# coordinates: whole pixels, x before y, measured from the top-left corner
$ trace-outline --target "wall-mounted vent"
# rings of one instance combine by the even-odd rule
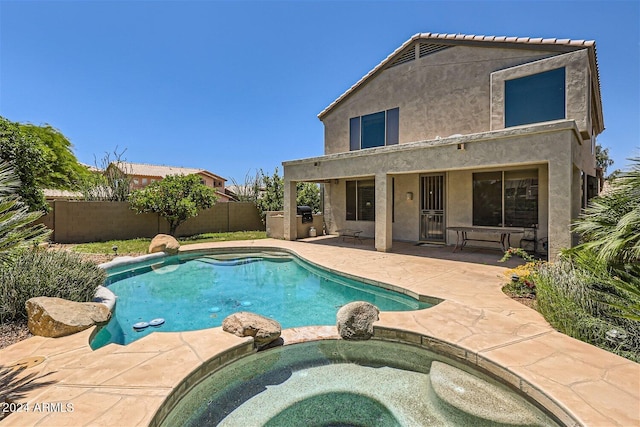
[[[419,48],[419,56],[420,58],[449,48],[453,46],[449,45],[446,45],[429,43],[420,43]]]
[[[415,59],[415,46],[413,45],[404,50],[389,66],[389,67],[393,67],[399,65],[412,61]]]

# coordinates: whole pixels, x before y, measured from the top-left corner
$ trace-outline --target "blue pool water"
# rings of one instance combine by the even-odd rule
[[[111,321],[97,333],[90,344],[94,349],[110,343],[127,344],[155,331],[190,331],[220,326],[224,318],[235,312],[248,311],[275,319],[285,328],[315,325],[335,325],[337,309],[352,301],[368,301],[383,311],[403,311],[427,308],[431,305],[406,295],[354,280],[323,270],[292,256],[251,254],[247,255],[205,255],[190,259],[170,258],[159,264],[121,271],[109,271],[108,288],[117,295],[117,303]],[[163,318],[165,323],[156,327],[150,326],[141,330],[134,330],[133,325]]]

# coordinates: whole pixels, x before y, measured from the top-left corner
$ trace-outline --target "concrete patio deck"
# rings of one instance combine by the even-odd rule
[[[496,262],[502,254],[497,251],[466,250],[452,254],[451,248],[423,247],[394,241],[394,251],[389,253],[375,252],[371,242],[341,242],[334,238],[321,237],[294,242],[267,239],[263,240],[201,244],[182,247],[186,251],[210,248],[254,248],[285,249],[323,267],[444,300],[430,309],[412,312],[382,312],[375,329],[375,337],[408,342],[446,352],[501,377],[543,403],[567,415],[558,415],[565,423],[592,426],[640,426],[640,365],[558,333],[536,312],[505,296],[501,291],[505,266]],[[92,352],[88,343],[92,330],[59,339],[32,337],[0,351],[0,366],[10,366],[20,361],[34,364],[23,372],[43,377],[35,382],[52,382],[27,391],[22,402],[29,402],[29,412],[13,413],[0,423],[8,426],[149,425],[166,399],[172,400],[171,390],[188,388],[198,376],[187,377],[194,372],[204,373],[253,350],[250,338],[239,338],[216,329],[177,333],[154,333],[125,347],[112,344]],[[334,326],[282,331],[286,343],[309,339],[336,337]]]

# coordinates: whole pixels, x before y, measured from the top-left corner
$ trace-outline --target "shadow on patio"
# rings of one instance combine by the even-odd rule
[[[418,244],[410,242],[394,241],[391,253],[428,258],[494,266],[512,268],[525,263],[525,261],[518,257],[514,257],[506,262],[499,262],[504,253],[499,249],[469,247],[453,252],[453,247],[435,244]],[[351,249],[356,249],[375,252],[375,241],[371,238],[366,238],[356,239],[348,237],[344,238],[334,235],[328,235],[311,238],[306,238],[300,239],[297,241],[327,246],[343,247]]]

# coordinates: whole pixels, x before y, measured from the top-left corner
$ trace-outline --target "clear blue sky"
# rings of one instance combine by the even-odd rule
[[[323,154],[323,126],[316,115],[412,35],[421,32],[567,38],[596,40],[606,129],[598,142],[608,148],[617,168],[625,168],[631,155],[640,155],[640,14],[638,1],[416,1],[411,2],[319,1],[58,1],[0,0],[0,115],[14,121],[53,125],[69,138],[80,161],[93,165],[94,159],[119,147],[128,161],[202,168],[243,183],[246,172],[262,168],[268,173],[285,161]]]

